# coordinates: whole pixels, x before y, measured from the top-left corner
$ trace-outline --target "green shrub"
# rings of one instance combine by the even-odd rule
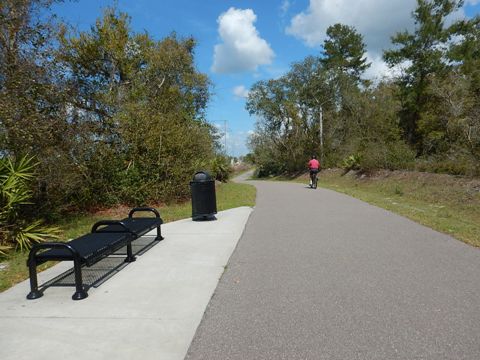
[[[387,146],[387,157],[385,167],[390,170],[403,169],[413,169],[415,160],[415,151],[410,148],[407,144],[401,141],[390,143]]]
[[[480,174],[480,165],[472,157],[467,154],[460,154],[452,152],[451,154],[445,154],[426,157],[418,159],[415,165],[415,169],[418,171],[456,175],[479,176]]]
[[[233,170],[230,164],[228,157],[221,155],[217,155],[211,162],[211,166],[210,166],[212,174],[216,180],[223,182],[227,182],[230,177],[231,173],[232,175]]]
[[[284,172],[284,167],[279,163],[275,161],[269,161],[265,162],[257,163],[257,166],[254,175],[254,177],[261,178],[278,175]]]
[[[137,167],[133,166],[128,168],[124,171],[122,171],[122,177],[120,183],[119,202],[126,204],[137,206],[146,203],[148,195],[148,186],[148,177],[143,176]]]
[[[374,142],[370,142],[362,147],[364,148],[360,153],[359,162],[359,166],[362,171],[370,171],[380,169],[396,170],[399,169],[412,169],[415,159],[415,155],[414,151],[410,149],[408,145],[400,141],[388,143]]]
[[[31,183],[34,179],[34,169],[37,165],[32,158],[24,157],[16,162],[9,158],[4,158],[0,159],[0,253],[5,254],[8,249],[17,248],[21,250],[28,249],[35,243],[44,241],[48,238],[58,238],[59,229],[55,227],[51,227],[44,225],[42,220],[30,219],[24,215],[24,210],[26,206],[32,204],[30,200],[33,194],[30,188]]]
[[[342,161],[342,168],[347,172],[351,170],[356,170],[360,169],[360,162],[361,160],[359,155],[351,155],[347,157]]]

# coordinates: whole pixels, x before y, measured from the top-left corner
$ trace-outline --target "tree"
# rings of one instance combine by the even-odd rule
[[[353,78],[356,82],[360,82],[361,76],[370,65],[365,58],[366,48],[362,35],[358,33],[354,27],[349,26],[338,23],[329,27],[326,32],[327,36],[323,46],[323,57],[322,62],[327,69],[337,71],[348,75]]]
[[[0,151],[17,156],[28,154],[39,154],[40,157],[53,150],[56,144],[61,141],[62,124],[59,104],[62,100],[61,92],[53,79],[56,75],[56,68],[52,61],[52,41],[55,35],[56,26],[53,19],[41,15],[48,12],[54,0],[5,0],[0,2],[0,140]]]
[[[157,42],[146,33],[138,34],[131,32],[129,15],[108,8],[104,14],[89,31],[70,35],[65,31],[62,35],[58,58],[62,63],[68,75],[67,81],[71,94],[70,123],[75,124],[78,154],[77,160],[78,166],[84,169],[88,192],[84,196],[90,201],[98,201],[101,193],[105,201],[139,203],[185,197],[189,194],[187,184],[193,173],[208,162],[213,156],[213,128],[204,120],[205,110],[209,97],[209,80],[206,75],[199,73],[194,66],[194,50],[196,44],[194,38],[178,39],[175,33]]]
[[[453,43],[450,49],[449,56],[458,66],[441,84],[432,84],[433,90],[441,102],[441,106],[436,109],[442,117],[450,115],[447,125],[448,136],[460,150],[465,150],[469,155],[469,161],[472,165],[468,167],[467,172],[474,174],[480,174],[480,57],[480,15],[471,19],[457,22],[451,31],[462,40]]]
[[[63,86],[63,73],[53,58],[55,51],[55,38],[58,32],[58,25],[54,17],[50,15],[50,6],[58,1],[52,0],[5,0],[0,2],[0,150],[2,157],[8,155],[18,159],[26,155],[36,155],[41,164],[37,169],[38,176],[32,186],[37,190],[41,188],[51,190],[57,194],[57,200],[63,197],[65,190],[72,183],[68,180],[76,175],[76,171],[70,165],[69,125],[66,120],[66,110],[65,103],[67,96]],[[37,208],[38,213],[51,209],[52,197],[48,196]]]
[[[472,90],[479,98],[480,96],[480,23],[480,16],[477,16],[471,19],[459,21],[451,27],[452,34],[456,35],[457,41],[453,42],[450,47],[448,56],[457,64],[459,64],[460,69],[463,74],[471,77],[472,83],[471,81]]]
[[[413,159],[412,154],[408,147],[401,139],[396,113],[399,105],[393,94],[397,88],[394,84],[382,83],[372,87],[360,87],[345,74],[341,73],[339,77],[331,77],[331,69],[326,69],[321,58],[307,57],[303,61],[293,64],[289,72],[279,79],[258,82],[251,89],[247,103],[247,109],[258,118],[255,132],[250,138],[249,146],[253,152],[259,176],[300,171],[305,168],[305,162],[311,154],[318,154],[320,149],[320,136],[323,136],[325,156],[324,166],[339,166],[345,158],[352,157],[358,159],[358,167],[365,170],[380,168],[398,169],[410,166]]]
[[[424,146],[434,150],[429,152],[440,155],[440,162],[446,170],[459,174],[480,175],[480,102],[472,84],[474,80],[472,76],[460,74],[461,69],[456,69],[443,78],[435,77],[430,80],[430,86],[429,90],[432,95],[432,100],[419,124],[421,131],[425,134]]]
[[[285,75],[279,79],[258,82],[251,89],[246,106],[247,110],[258,117],[255,134],[251,137],[250,142],[257,164],[261,164],[262,172],[266,174],[285,171],[290,172],[301,170],[305,165],[305,159],[314,153],[320,153],[320,120],[323,113],[330,113],[335,107],[335,102],[331,94],[335,92],[330,82],[328,73],[324,68],[319,58],[308,57],[302,61],[293,64],[291,70]],[[328,133],[331,127],[333,116],[327,116],[328,120],[325,124],[325,132]]]
[[[297,95],[292,89],[287,75],[279,79],[259,82],[254,85],[249,93],[246,107],[250,114],[258,116],[261,120],[257,122],[255,142],[259,144],[264,142],[259,138],[264,136],[269,138],[268,142],[274,146],[279,156],[270,159],[278,163],[278,170],[287,171],[291,171],[299,167],[299,163],[303,163],[303,149],[307,127],[306,120],[302,115],[303,113],[297,102]],[[261,154],[256,154],[258,159],[262,158]],[[269,167],[277,167],[269,164]]]
[[[448,72],[449,66],[446,55],[448,41],[454,34],[453,30],[456,24],[445,27],[446,18],[463,6],[463,1],[455,0],[417,0],[417,7],[412,15],[415,23],[415,29],[413,33],[406,31],[398,33],[392,37],[392,42],[397,48],[384,52],[384,59],[391,67],[403,64],[408,64],[400,79],[402,108],[400,115],[401,125],[404,130],[406,138],[410,144],[417,146],[419,153],[424,152],[423,141],[424,135],[417,126],[429,103],[429,96],[428,88],[430,75],[444,76]]]

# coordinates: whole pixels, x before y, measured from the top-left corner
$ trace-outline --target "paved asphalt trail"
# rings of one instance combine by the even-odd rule
[[[240,359],[336,359],[340,360],[359,359],[424,359],[441,360],[480,359],[480,251],[404,218],[352,198],[324,189],[312,190],[301,184],[270,182],[253,182],[258,190],[256,207],[211,301],[190,347],[187,359],[221,360]]]

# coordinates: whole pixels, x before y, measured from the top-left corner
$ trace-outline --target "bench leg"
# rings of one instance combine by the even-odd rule
[[[38,289],[37,272],[36,269],[37,264],[34,258],[30,258],[29,261],[29,268],[30,286],[31,290],[27,297],[30,300],[39,298],[43,296],[43,293],[40,291]]]
[[[161,229],[159,225],[157,228],[157,238],[156,236],[155,240],[160,241],[164,239],[164,238],[161,234]]]
[[[133,262],[137,260],[136,259],[133,255],[132,247],[131,242],[128,242],[127,247],[127,256],[125,260],[123,260],[127,263]]]
[[[88,295],[87,291],[85,291],[83,284],[80,260],[79,262],[76,258],[74,261],[74,265],[75,281],[76,290],[72,297],[73,300],[81,300],[87,297],[88,297]]]

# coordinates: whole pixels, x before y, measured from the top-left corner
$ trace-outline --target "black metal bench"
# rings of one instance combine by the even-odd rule
[[[161,234],[161,226],[163,222],[158,211],[156,209],[148,207],[138,207],[130,210],[128,217],[121,220],[121,223],[128,228],[131,233],[135,236],[135,239],[141,237],[153,229],[157,229],[157,235],[155,240],[160,241],[164,239]],[[121,231],[121,225],[117,224],[112,224],[107,226],[100,231],[105,232]],[[139,212],[149,212],[153,213],[156,217],[134,217],[134,214]]]
[[[114,253],[126,245],[127,251],[125,262],[132,262],[136,260],[132,253],[132,241],[144,235],[148,232],[156,228],[157,232],[156,241],[163,240],[160,227],[163,222],[158,211],[152,208],[141,207],[132,209],[129,214],[128,218],[119,221],[113,220],[102,220],[93,225],[91,233],[65,243],[57,242],[50,242],[37,244],[32,247],[27,262],[29,269],[31,292],[27,295],[27,299],[36,299],[44,295],[38,288],[37,273],[36,269],[38,265],[48,261],[73,261],[76,290],[72,297],[73,300],[85,299],[88,295],[83,285],[81,266],[89,266]],[[135,212],[154,212],[155,217],[134,217]]]

